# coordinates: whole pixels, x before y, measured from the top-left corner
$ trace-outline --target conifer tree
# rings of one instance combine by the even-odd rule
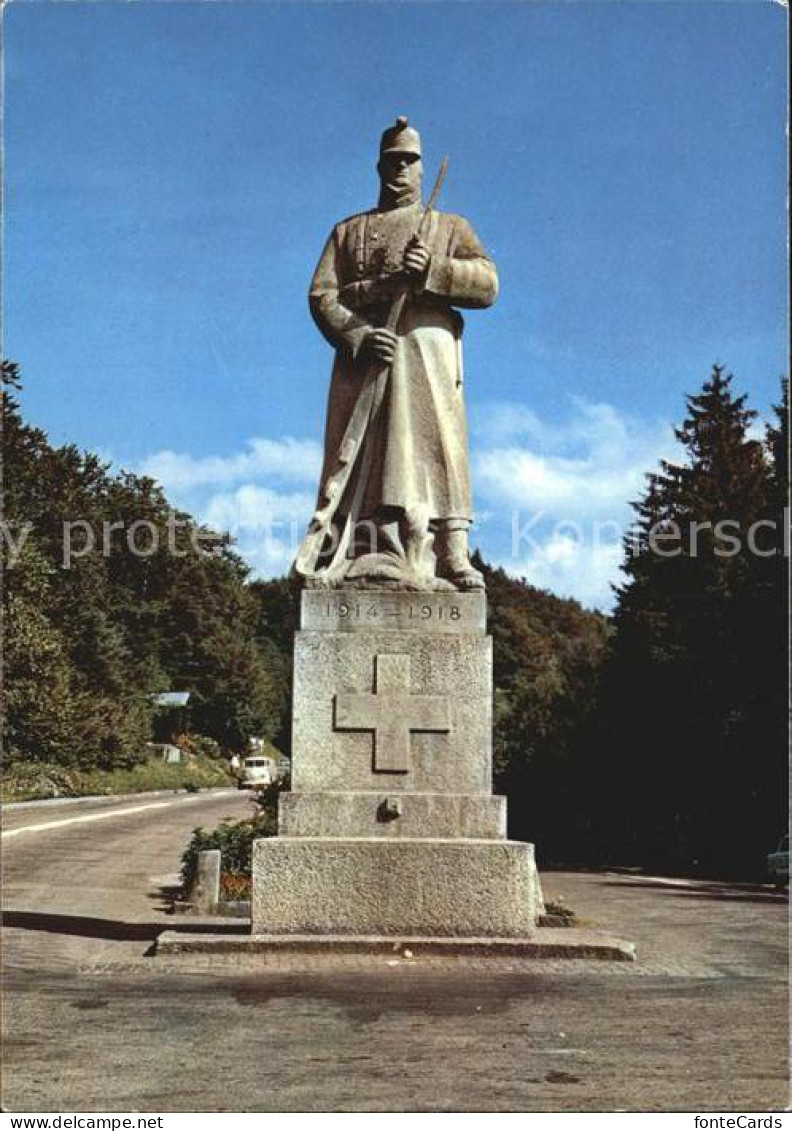
[[[735,874],[756,873],[775,836],[783,798],[778,798],[779,739],[764,722],[764,707],[785,682],[785,669],[769,654],[770,622],[782,623],[779,594],[766,584],[767,560],[754,553],[755,524],[767,516],[772,474],[762,443],[750,434],[755,413],[747,407],[745,395],[734,395],[731,378],[717,365],[699,394],[689,397],[686,419],[675,433],[687,456],[683,463],[664,462],[659,473],[650,476],[645,496],[635,504],[636,528],[626,545],[626,582],[618,591],[615,637],[606,706],[613,724],[614,746],[609,775],[612,802],[605,810],[622,835],[622,847],[654,866],[672,865]],[[631,799],[623,810],[614,801],[617,796]]]

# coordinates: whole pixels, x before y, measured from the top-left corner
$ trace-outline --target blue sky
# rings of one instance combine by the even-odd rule
[[[422,129],[428,178],[446,151],[452,159],[441,207],[468,216],[499,266],[502,294],[494,309],[467,318],[466,371],[479,542],[488,557],[546,587],[606,608],[620,557],[615,529],[596,545],[592,523],[624,524],[645,472],[674,450],[670,429],[716,359],[728,365],[759,411],[767,415],[786,367],[785,212],[785,11],[769,2],[447,3],[16,3],[6,10],[6,353],[23,365],[25,412],[55,440],[99,450],[121,466],[156,474],[175,502],[233,530],[257,572],[280,572],[313,504],[331,357],[308,316],[305,290],[323,242],[335,220],[374,204],[376,147],[381,129],[403,112]]]

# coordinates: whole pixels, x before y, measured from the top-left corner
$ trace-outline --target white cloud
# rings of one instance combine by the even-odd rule
[[[145,458],[137,468],[138,473],[156,479],[163,487],[171,502],[187,511],[208,527],[231,534],[238,551],[258,577],[278,576],[288,571],[315,506],[322,454],[321,447],[317,441],[287,437],[275,439],[256,437],[247,441],[242,450],[227,456],[200,456],[163,450]]]
[[[758,416],[751,421],[746,430],[746,434],[748,439],[762,443],[764,443],[766,439],[767,422],[762,416]]]
[[[275,440],[257,437],[247,441],[245,450],[228,456],[213,456],[195,457],[187,453],[179,453],[165,449],[147,457],[139,467],[140,474],[149,476],[160,482],[167,492],[189,491],[199,487],[224,486],[268,476],[294,481],[315,482],[318,478],[323,450],[315,440],[300,440],[289,437]]]
[[[474,485],[487,510],[520,508],[528,512],[543,512],[558,520],[624,520],[628,503],[642,492],[646,473],[656,467],[660,458],[673,452],[675,442],[671,428],[661,423],[652,423],[630,418],[609,405],[575,400],[573,415],[562,424],[544,422],[523,406],[495,405],[484,429],[484,444],[474,450]]]
[[[544,541],[538,540],[533,550],[526,557],[517,559],[508,557],[496,563],[513,576],[524,577],[534,586],[551,591],[558,596],[574,598],[585,606],[607,610],[612,608],[614,597],[611,585],[623,579],[620,568],[623,556],[620,542],[600,542],[596,540],[585,542],[566,532],[553,530]]]
[[[243,530],[259,530],[267,528],[274,524],[299,520],[306,524],[315,506],[315,495],[307,492],[282,493],[266,486],[254,484],[244,484],[230,492],[219,492],[211,494],[202,508],[202,520],[233,533]]]
[[[264,577],[281,575],[289,570],[315,504],[315,495],[306,493],[283,493],[268,487],[254,484],[245,484],[230,492],[218,492],[209,496],[198,513],[200,520],[213,529],[230,533],[235,540],[235,547],[251,567],[255,576]]]
[[[475,442],[472,454],[474,494],[479,505],[477,542],[486,558],[539,587],[595,607],[610,608],[613,602],[610,582],[617,582],[622,558],[621,535],[630,520],[629,501],[642,494],[646,473],[656,468],[660,457],[680,456],[671,429],[666,424],[630,417],[608,404],[574,400],[566,420],[547,423],[525,406],[497,403],[478,413],[472,431]],[[212,528],[229,532],[257,577],[278,576],[289,569],[314,508],[322,454],[319,442],[307,439],[255,437],[230,456],[196,456],[164,450],[149,456],[137,470],[160,481],[170,499]]]
[[[526,406],[499,403],[488,407],[485,418],[481,413],[473,432],[480,442],[473,450],[473,476],[476,499],[481,503],[483,554],[496,558],[506,571],[562,596],[574,597],[586,605],[607,609],[613,605],[612,583],[619,583],[622,552],[621,538],[633,518],[629,503],[643,494],[647,472],[657,469],[660,459],[681,455],[670,425],[631,417],[608,404],[574,399],[571,413],[562,421],[545,422]]]

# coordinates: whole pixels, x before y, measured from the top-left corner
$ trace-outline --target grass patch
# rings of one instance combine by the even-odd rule
[[[543,914],[540,918],[540,926],[556,928],[569,927],[581,927],[588,924],[558,898],[547,898],[545,902],[545,909]]]
[[[552,915],[556,917],[573,920],[576,918],[574,911],[564,904],[556,900],[551,899],[546,901],[545,906],[545,910],[548,915]]]
[[[163,790],[191,790],[235,785],[235,779],[225,762],[196,758],[184,763],[168,764],[159,759],[149,759],[131,768],[106,771],[96,769],[81,770],[40,763],[15,763],[9,766],[3,776],[1,796],[4,803],[60,797],[100,796]]]

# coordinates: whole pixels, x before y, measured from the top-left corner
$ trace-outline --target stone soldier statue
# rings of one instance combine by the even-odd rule
[[[463,320],[456,308],[486,308],[494,302],[498,287],[497,272],[466,219],[423,208],[421,137],[402,117],[382,134],[378,167],[381,185],[378,207],[337,223],[321,256],[310,287],[310,308],[317,325],[336,352],[329,397],[324,458],[317,509],[294,567],[309,585],[362,586],[426,590],[483,588],[483,578],[469,560],[468,538],[472,509],[461,348]],[[394,326],[395,303],[400,313]]]

